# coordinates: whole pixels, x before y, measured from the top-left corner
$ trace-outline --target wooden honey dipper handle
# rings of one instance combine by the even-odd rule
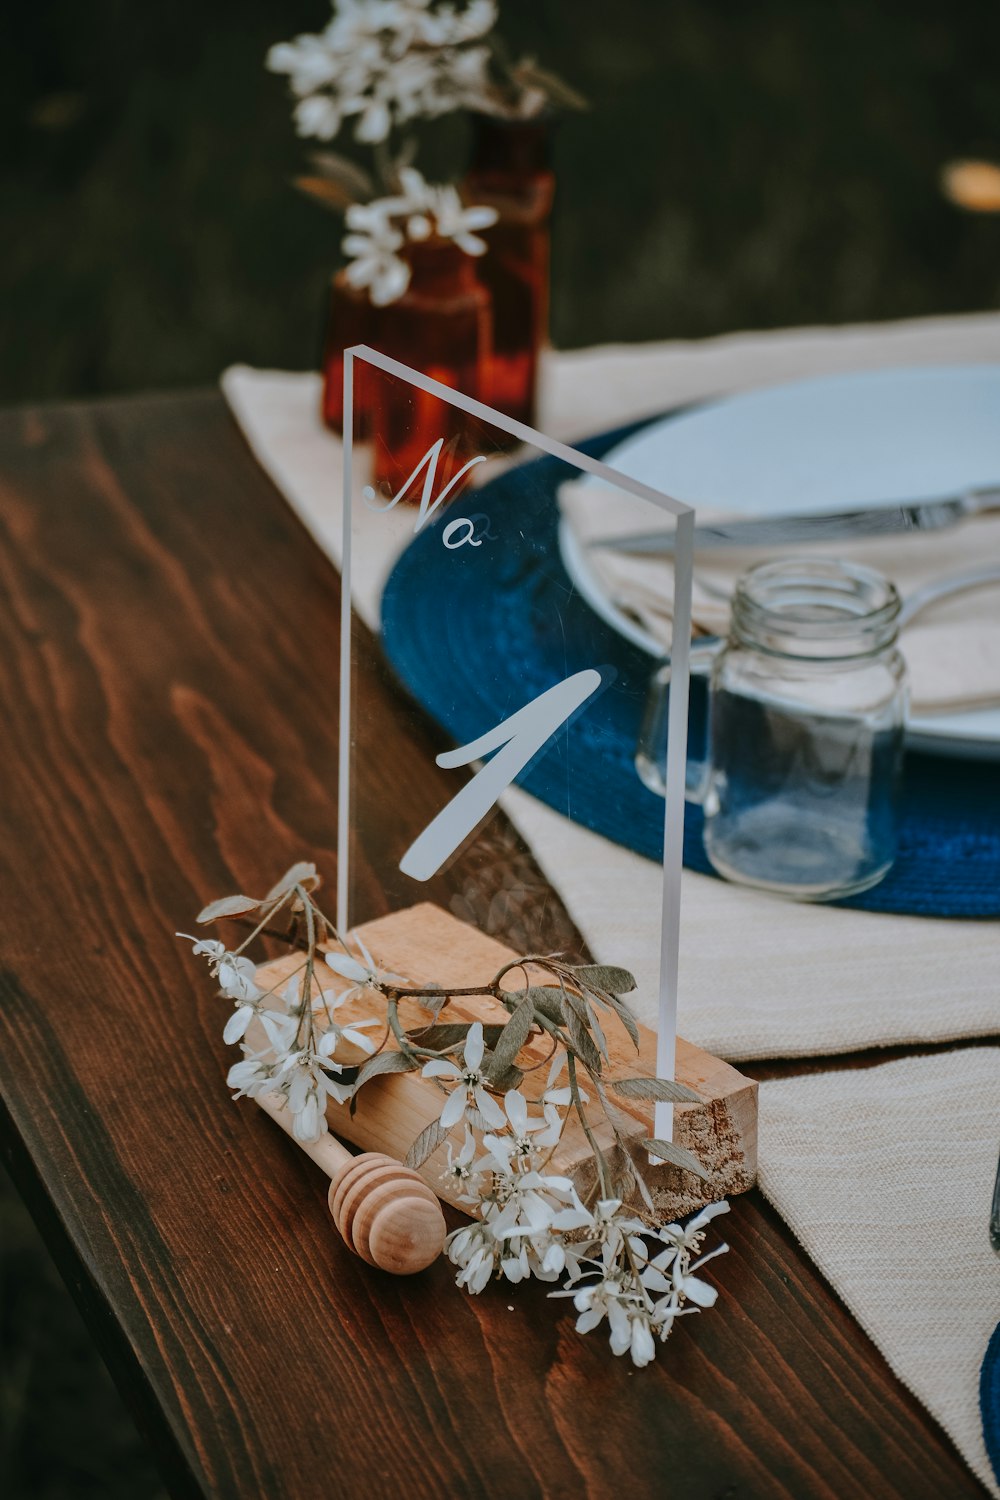
[[[330,1176],[329,1205],[333,1218],[348,1247],[371,1265],[398,1275],[412,1274],[425,1268],[441,1253],[447,1228],[438,1198],[416,1172],[381,1153],[364,1153],[355,1157],[328,1131],[313,1143],[301,1142],[294,1134],[291,1114],[281,1095],[272,1092],[256,1095],[256,1103]]]

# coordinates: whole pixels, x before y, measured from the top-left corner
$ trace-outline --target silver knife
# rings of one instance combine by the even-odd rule
[[[917,531],[935,531],[948,528],[969,517],[1000,510],[1000,486],[975,489],[958,496],[895,506],[887,506],[830,514],[796,515],[726,522],[694,528],[694,549],[733,547],[771,547],[836,540],[849,537],[870,537]],[[652,555],[673,553],[675,544],[674,530],[659,531],[597,537],[588,542],[589,549]]]

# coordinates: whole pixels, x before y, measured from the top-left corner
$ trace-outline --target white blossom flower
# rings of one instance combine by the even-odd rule
[[[217,980],[221,992],[224,996],[242,1002],[259,1000],[263,993],[256,984],[256,965],[248,957],[228,951],[223,943],[212,939],[197,939],[188,934],[178,933],[174,935],[193,942],[193,954],[208,957],[210,971]]]
[[[706,1308],[714,1306],[718,1295],[718,1289],[692,1273],[701,1268],[705,1263],[728,1250],[728,1246],[724,1244],[717,1247],[689,1266],[683,1254],[677,1256],[672,1266],[671,1275],[674,1290],[680,1298],[690,1301],[700,1307]]]
[[[338,1004],[360,997],[369,987],[378,987],[381,983],[404,984],[408,982],[404,976],[378,969],[371,954],[360,935],[355,933],[353,939],[360,951],[364,960],[363,964],[348,952],[326,952],[325,963],[339,976],[353,981],[353,987],[341,994]]]
[[[691,1248],[701,1243],[707,1223],[729,1205],[713,1205],[694,1217],[685,1228],[675,1223],[652,1232],[622,1210],[619,1200],[609,1199],[598,1202],[582,1244],[575,1247],[578,1259],[569,1267],[571,1286],[551,1296],[572,1296],[578,1315],[576,1329],[583,1334],[597,1327],[607,1317],[611,1350],[617,1355],[628,1353],[639,1368],[655,1357],[655,1342],[666,1340],[676,1317],[714,1305],[718,1290],[693,1274],[708,1260],[728,1249],[724,1244],[692,1264]],[[651,1235],[666,1247],[649,1259],[645,1240]]]
[[[464,1048],[462,1068],[449,1059],[434,1059],[425,1064],[422,1070],[424,1076],[435,1077],[452,1082],[456,1085],[446,1099],[440,1118],[441,1127],[449,1129],[470,1113],[477,1112],[488,1125],[503,1128],[507,1123],[505,1115],[495,1100],[487,1091],[481,1067],[485,1046],[482,1022],[475,1022],[469,1027]]]
[[[269,1053],[253,1053],[245,1052],[243,1059],[230,1067],[227,1076],[227,1086],[236,1090],[233,1097],[237,1099],[244,1096],[253,1097],[275,1086],[276,1063]]]
[[[326,1057],[333,1057],[341,1043],[345,1042],[370,1055],[376,1051],[374,1040],[364,1034],[367,1029],[381,1024],[377,1016],[341,1025],[334,1018],[334,1013],[347,1003],[350,993],[334,996],[333,992],[320,992],[327,1016],[326,1028],[319,1040],[319,1052]]]
[[[471,231],[489,226],[496,221],[497,211],[489,207],[464,207],[455,188],[429,185],[417,169],[404,166],[400,171],[400,193],[349,206],[345,218],[348,231],[341,244],[348,261],[345,272],[349,284],[357,288],[367,287],[373,305],[384,306],[399,299],[408,288],[411,277],[410,266],[401,253],[406,243],[424,241],[434,234],[452,241],[467,254],[480,255],[487,249],[486,243]]]
[[[464,1141],[461,1150],[456,1154],[452,1140],[447,1142],[447,1164],[440,1174],[441,1180],[451,1185],[463,1202],[474,1204],[479,1202],[479,1196],[474,1187],[477,1170],[475,1163],[477,1148],[474,1136],[467,1123]]]
[[[535,1150],[553,1145],[558,1141],[561,1130],[561,1122],[557,1114],[554,1120],[546,1118],[529,1118],[527,1101],[521,1091],[513,1088],[504,1095],[504,1108],[507,1118],[508,1131],[501,1136],[491,1134],[484,1137],[484,1145],[492,1156],[499,1158],[509,1167],[512,1160],[527,1161]]]
[[[296,1138],[306,1143],[314,1142],[327,1130],[326,1101],[330,1096],[338,1103],[343,1103],[350,1097],[352,1090],[329,1076],[329,1072],[342,1072],[339,1065],[308,1046],[286,1056],[275,1076],[275,1088],[284,1094],[293,1116],[293,1130]]]
[[[487,228],[497,222],[498,212],[495,208],[487,206],[464,206],[455,186],[447,185],[434,189],[433,213],[438,235],[446,239],[450,239],[467,254],[477,256],[484,254],[488,248],[486,242],[472,231]]]
[[[298,103],[295,114],[298,133],[330,140],[347,117],[356,118],[355,138],[372,144],[386,139],[392,127],[418,117],[434,117],[472,102],[486,90],[489,48],[476,44],[497,20],[494,0],[473,0],[460,12],[451,5],[433,9],[429,0],[337,0],[332,19],[321,34],[304,34],[270,48],[265,64],[271,71],[286,75]]]
[[[483,1290],[492,1277],[501,1254],[501,1249],[484,1223],[476,1222],[455,1232],[449,1236],[446,1246],[449,1260],[460,1269],[455,1283],[476,1295]]]
[[[658,1237],[680,1249],[696,1250],[703,1241],[705,1229],[712,1219],[729,1211],[730,1205],[725,1199],[700,1209],[683,1227],[674,1221],[657,1231]]]
[[[208,956],[211,961],[222,957],[226,951],[225,945],[216,939],[198,938],[186,933],[176,932],[175,936],[189,941],[193,944],[192,953],[196,956]]]

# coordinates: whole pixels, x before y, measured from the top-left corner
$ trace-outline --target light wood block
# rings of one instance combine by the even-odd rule
[[[757,1152],[757,1085],[728,1064],[678,1038],[677,1078],[700,1095],[701,1104],[675,1105],[674,1141],[694,1152],[709,1173],[709,1181],[668,1165],[650,1166],[643,1151],[637,1161],[660,1215],[666,1218],[686,1213],[703,1204],[747,1190],[755,1180]],[[489,982],[501,967],[519,955],[432,904],[424,903],[363,925],[358,929],[380,969],[403,975],[414,985],[448,982],[457,988]],[[403,1160],[416,1137],[441,1111],[444,1095],[435,1081],[413,1072],[373,1078],[358,1094],[353,1118],[347,1106],[330,1105],[329,1124],[336,1135],[358,1146]],[[617,1019],[600,1015],[611,1056],[606,1078],[655,1076],[656,1037],[640,1025],[640,1054]],[[572,1114],[547,1170],[572,1176],[582,1196],[590,1194],[594,1183],[594,1159],[579,1122]],[[439,1015],[440,1022],[505,1022],[509,1012],[489,995],[453,998]],[[653,1104],[615,1098],[622,1133],[639,1140],[652,1135]],[[581,1086],[591,1094],[588,1116],[601,1147],[613,1163],[621,1150],[582,1071]],[[462,1208],[442,1174],[447,1161],[447,1143],[443,1143],[419,1171],[440,1198]],[[302,953],[292,953],[262,967],[260,982],[277,985],[302,965]],[[339,1024],[380,1014],[378,998],[370,994],[350,1002],[336,1013]],[[430,1014],[414,1001],[402,1001],[399,1016],[407,1032],[433,1024]],[[529,1100],[537,1098],[545,1087],[548,1065],[527,1073],[522,1088]],[[550,1053],[550,1039],[532,1037],[519,1062],[542,1062]],[[339,992],[349,986],[324,965],[323,986]],[[524,987],[524,971],[514,970],[503,981],[511,990]],[[457,1148],[463,1138],[460,1125],[452,1134]],[[547,982],[536,972],[535,982]]]

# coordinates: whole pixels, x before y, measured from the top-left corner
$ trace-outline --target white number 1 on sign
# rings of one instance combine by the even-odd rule
[[[492,808],[503,793],[557,730],[601,687],[602,675],[595,669],[585,669],[554,685],[472,742],[436,756],[438,766],[448,769],[464,766],[493,752],[497,752],[435,817],[406,852],[399,866],[401,872],[417,881],[427,881],[443,866]]]

